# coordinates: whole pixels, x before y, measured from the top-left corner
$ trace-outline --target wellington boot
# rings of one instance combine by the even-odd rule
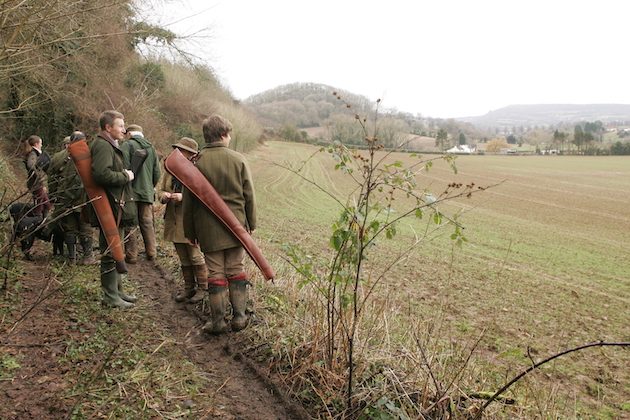
[[[181,266],[182,276],[184,280],[184,290],[179,294],[175,296],[175,302],[183,302],[195,296],[195,286],[196,286],[194,274],[194,270],[193,266]]]
[[[98,265],[99,261],[93,256],[93,242],[92,238],[83,238],[80,240],[83,250],[83,265],[86,266]]]
[[[233,331],[240,331],[247,327],[249,323],[249,318],[246,313],[246,306],[248,298],[247,287],[249,283],[247,279],[241,279],[239,280],[228,281],[229,292],[229,296],[232,307],[233,317],[231,323],[231,327]]]
[[[196,284],[197,288],[195,295],[190,298],[190,303],[197,303],[203,300],[206,295],[208,291],[207,274],[207,269],[205,263],[200,265],[195,265],[194,267]]]
[[[135,296],[131,295],[127,295],[123,290],[122,285],[123,281],[126,281],[128,275],[124,274],[117,273],[118,275],[118,284],[117,286],[119,295],[122,300],[133,303],[137,301],[139,299]]]
[[[108,264],[101,267],[101,285],[104,293],[103,302],[104,304],[116,307],[127,308],[134,307],[133,303],[125,301],[119,296],[118,287],[118,274],[115,270],[115,264]]]
[[[76,265],[76,236],[67,236],[63,239],[66,245],[68,250],[69,260],[68,260],[70,265]]]
[[[201,302],[206,296],[209,290],[205,289],[197,289],[194,295],[190,298],[189,302],[195,304]]]
[[[225,319],[226,305],[226,299],[225,295],[227,290],[227,286],[216,286],[214,287],[209,287],[208,291],[209,295],[209,303],[211,314],[211,320],[206,323],[202,328],[203,331],[209,334],[215,335],[223,333],[228,331],[228,326]]]

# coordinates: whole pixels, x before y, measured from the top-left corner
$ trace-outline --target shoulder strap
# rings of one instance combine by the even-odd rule
[[[72,158],[71,154],[70,156],[69,154],[64,160],[62,164],[60,166],[58,170],[58,172],[62,172],[68,163]]]

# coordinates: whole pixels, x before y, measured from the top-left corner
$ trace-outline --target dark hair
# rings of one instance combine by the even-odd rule
[[[33,135],[26,140],[31,147],[38,143],[42,141],[42,140],[39,136]]]
[[[216,114],[209,117],[203,121],[203,132],[204,138],[206,143],[210,143],[214,142],[221,141],[222,137],[227,135],[234,129],[230,121]]]
[[[109,111],[104,111],[100,116],[99,120],[100,128],[101,130],[105,130],[107,125],[113,126],[115,120],[118,119],[124,119],[124,118],[123,114],[117,111],[113,110],[107,110]]]
[[[33,148],[34,145],[42,141],[40,137],[35,135],[31,135],[24,143],[22,152],[23,156],[24,156],[28,155]]]

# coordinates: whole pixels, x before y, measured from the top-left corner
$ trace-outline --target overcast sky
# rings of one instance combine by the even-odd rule
[[[630,16],[630,0],[600,0],[596,2],[581,2],[573,0],[520,1],[498,0],[392,0],[376,2],[348,0],[290,1],[282,0],[182,0],[165,14],[151,8],[152,17],[160,15],[162,25],[192,15],[168,27],[178,33],[191,34],[204,27],[210,27],[212,38],[203,40],[204,48],[192,47],[200,56],[206,57],[238,100],[286,84],[297,82],[321,83],[383,101],[383,106],[425,116],[445,118],[475,116],[512,104],[547,104],[630,103],[627,20]]]

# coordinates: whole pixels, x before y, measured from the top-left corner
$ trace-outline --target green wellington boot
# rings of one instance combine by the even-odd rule
[[[231,323],[231,327],[233,331],[240,331],[247,327],[249,323],[249,318],[246,313],[246,306],[248,298],[247,287],[249,283],[247,279],[241,279],[239,280],[228,281],[229,293],[229,297],[232,305],[233,317]]]
[[[103,303],[111,306],[125,308],[129,308],[134,306],[133,303],[125,301],[119,296],[118,285],[118,274],[115,270],[115,264],[109,264],[101,267],[101,284],[104,294]]]
[[[227,286],[213,286],[208,288],[209,298],[209,303],[211,314],[211,320],[206,323],[202,328],[203,331],[209,334],[215,335],[223,333],[228,331],[228,326],[225,319],[226,306],[227,306],[225,294],[227,290]]]

